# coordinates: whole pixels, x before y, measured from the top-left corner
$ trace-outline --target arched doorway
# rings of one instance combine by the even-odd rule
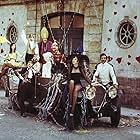
[[[60,42],[62,49],[66,55],[70,55],[71,54],[73,50],[77,50],[78,48],[83,47],[83,36],[84,20],[84,16],[80,14],[71,12],[60,12],[56,13],[48,14],[47,16],[43,16],[42,19],[42,26],[44,25],[44,21],[45,21],[45,25],[49,31],[49,40],[53,40],[53,38],[54,38]]]

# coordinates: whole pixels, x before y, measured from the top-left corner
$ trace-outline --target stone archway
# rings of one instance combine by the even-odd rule
[[[84,21],[84,16],[81,14],[76,13],[72,12],[56,12],[58,13],[49,14],[42,17],[42,27],[44,24],[44,20],[45,22],[45,26],[48,28],[49,32],[49,40],[51,40],[55,39],[59,41],[61,45],[62,49],[66,55],[70,55],[74,49],[75,50],[76,50],[83,46],[83,39]]]

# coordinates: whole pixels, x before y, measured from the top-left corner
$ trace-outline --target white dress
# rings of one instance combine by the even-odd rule
[[[46,62],[47,63],[43,64],[42,69],[42,77],[45,78],[51,78],[52,74],[51,76],[51,70],[53,62],[53,54],[51,52],[47,52],[43,54],[44,59]]]

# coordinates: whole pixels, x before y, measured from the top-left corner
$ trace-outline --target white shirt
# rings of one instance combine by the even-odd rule
[[[21,37],[25,45],[26,49],[26,53],[30,54],[34,54],[34,50],[36,46],[36,44],[34,40],[30,41],[32,40],[27,39],[26,35],[25,30],[22,30],[21,35]]]
[[[39,62],[37,62],[34,64],[33,65],[30,69],[29,67],[28,73],[29,71],[28,75],[28,78],[32,78],[34,74],[39,73],[41,69],[41,66]]]
[[[98,78],[103,85],[104,85],[108,84],[112,79],[113,84],[114,84],[118,85],[115,73],[113,68],[114,67],[109,64],[110,63],[105,62],[104,64],[102,63],[98,64],[97,69],[93,77],[93,81],[94,81],[98,80],[95,78]]]

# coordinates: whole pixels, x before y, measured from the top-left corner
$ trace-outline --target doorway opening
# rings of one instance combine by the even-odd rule
[[[53,39],[55,39],[60,42],[61,48],[66,55],[71,55],[73,51],[79,50],[80,48],[82,52],[83,44],[83,38],[84,20],[84,15],[72,12],[56,12],[58,13],[54,13],[43,16],[41,20],[41,26],[43,27],[45,22],[45,25],[47,28],[49,32],[49,40],[53,41]]]

